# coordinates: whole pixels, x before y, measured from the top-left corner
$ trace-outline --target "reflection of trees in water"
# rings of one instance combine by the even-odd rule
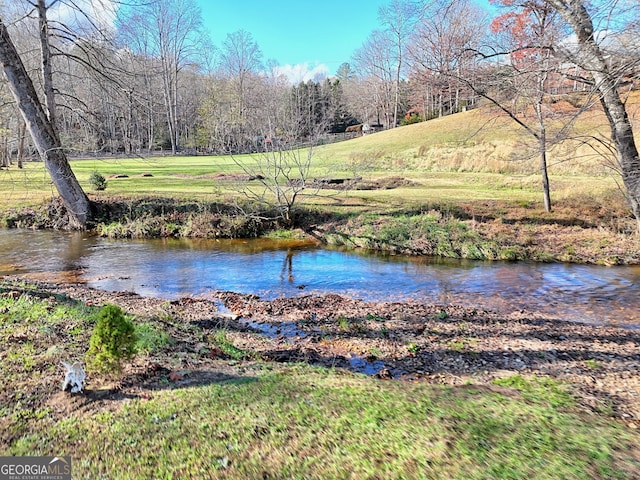
[[[61,259],[62,263],[61,268],[62,271],[69,271],[77,269],[80,265],[82,260],[87,253],[87,243],[84,238],[86,238],[82,232],[74,232],[69,236],[69,241]]]
[[[281,282],[283,282],[286,275],[288,282],[293,283],[294,279],[293,270],[293,262],[294,250],[290,248],[286,249],[286,253],[281,271],[280,278]]]

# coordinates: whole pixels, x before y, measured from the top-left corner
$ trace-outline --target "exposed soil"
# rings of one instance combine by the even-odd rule
[[[387,190],[416,185],[416,182],[411,181],[402,177],[395,176],[381,178],[376,180],[366,180],[361,177],[351,178],[332,178],[314,179],[310,182],[311,188],[341,190]]]
[[[422,381],[443,384],[471,383],[490,386],[494,379],[517,374],[547,376],[570,384],[581,406],[617,418],[633,427],[640,426],[640,331],[568,322],[524,311],[499,313],[467,307],[405,303],[370,303],[335,295],[282,298],[267,302],[253,295],[212,291],[204,298],[183,298],[173,301],[143,297],[127,292],[105,292],[77,284],[40,284],[43,290],[95,305],[113,302],[129,313],[160,323],[175,340],[170,350],[152,357],[137,357],[117,385],[97,388],[89,383],[88,392],[77,396],[74,405],[53,395],[46,402],[55,409],[109,407],[114,401],[141,395],[149,388],[166,388],[167,382],[181,385],[195,384],[248,374],[261,361],[302,362],[352,370],[372,375],[384,381]],[[210,341],[209,332],[222,328],[234,345],[248,353],[247,360],[231,361]]]

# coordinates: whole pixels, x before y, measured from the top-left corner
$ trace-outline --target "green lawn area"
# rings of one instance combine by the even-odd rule
[[[378,204],[420,204],[426,202],[503,201],[541,203],[541,183],[536,152],[521,129],[489,108],[482,108],[314,148],[309,174],[310,178],[347,178],[362,177],[365,181],[394,176],[412,180],[413,186],[388,190],[366,190],[342,192],[307,191],[303,201],[310,205],[357,204],[359,200],[371,206]],[[254,172],[253,165],[261,159],[260,155],[235,156],[166,156],[72,160],[72,167],[82,186],[97,197],[155,195],[218,200],[238,193],[238,182],[229,181],[228,176],[244,175],[241,163]],[[552,197],[554,201],[586,195],[607,197],[613,191],[617,190],[616,177],[603,158],[593,154],[593,150],[571,140],[552,149],[548,154]],[[41,163],[27,163],[22,171],[12,167],[0,171],[0,190],[5,196],[4,208],[38,203],[54,194],[53,187]],[[606,123],[599,111],[590,111],[577,123],[582,133],[606,131]],[[92,192],[88,177],[97,171],[108,179],[108,188],[102,192]]]
[[[535,386],[526,398],[515,389],[489,391],[478,387],[444,387],[389,382],[300,365],[282,366],[263,365],[249,376],[206,385],[149,392],[150,398],[134,398],[125,404],[100,412],[72,415],[58,422],[40,421],[39,430],[16,441],[5,453],[19,455],[71,454],[74,464],[74,478],[303,478],[492,479],[631,478],[640,466],[629,456],[638,445],[638,437],[621,426],[578,412],[568,396],[559,396],[553,385],[542,385],[534,379],[523,384]]]
[[[228,157],[187,156],[183,157],[136,158],[101,160],[75,160],[70,163],[84,190],[97,198],[115,196],[174,196],[181,198],[219,199],[238,194],[238,183],[220,178],[221,175],[242,175],[242,169]],[[518,202],[541,202],[540,183],[537,175],[504,174],[487,172],[456,172],[412,169],[368,170],[357,175],[369,180],[393,176],[405,178],[414,182],[412,186],[379,190],[317,191],[310,188],[302,201],[309,205],[318,204],[355,203],[359,200],[375,206],[376,203],[406,205],[437,201],[500,200]],[[56,194],[42,163],[28,162],[21,171],[14,167],[0,171],[0,190],[5,195],[4,208],[37,204]],[[614,179],[608,176],[560,175],[551,177],[552,195],[557,200],[589,192],[592,196],[617,189]],[[352,178],[354,173],[323,161],[322,153],[318,153],[311,170],[311,176],[318,178]],[[101,173],[108,181],[107,189],[100,192],[93,191],[88,179],[94,171]],[[255,160],[248,156],[249,162]]]

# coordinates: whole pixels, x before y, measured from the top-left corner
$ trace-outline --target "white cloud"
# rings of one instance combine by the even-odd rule
[[[70,2],[63,0],[49,11],[49,18],[60,21],[66,24],[71,28],[87,29],[90,30],[95,27],[108,30],[112,29],[115,20],[118,7],[118,2],[111,0],[77,0]]]
[[[275,71],[277,75],[283,75],[288,79],[290,83],[294,85],[311,80],[316,81],[320,81],[327,77],[330,69],[324,64],[317,64],[313,65],[308,62],[304,62],[296,65],[292,65],[288,64],[276,67]]]

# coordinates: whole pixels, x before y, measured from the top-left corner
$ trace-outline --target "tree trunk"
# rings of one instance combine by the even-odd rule
[[[23,169],[23,162],[25,145],[26,129],[26,124],[23,120],[19,129],[19,140],[17,154],[17,164],[19,169]]]
[[[53,77],[52,56],[49,41],[49,34],[47,16],[47,7],[44,0],[38,0],[37,6],[39,22],[39,32],[41,51],[42,77],[45,100],[45,112],[51,125],[57,133],[56,120],[56,112],[55,91],[53,85]]]
[[[10,88],[29,131],[44,163],[70,215],[70,227],[80,229],[84,228],[91,215],[91,208],[89,200],[79,184],[69,164],[56,131],[46,115],[33,84],[27,73],[3,22],[0,19],[0,62],[2,66]]]
[[[548,173],[546,153],[547,146],[546,145],[546,137],[543,131],[539,139],[540,159],[540,164],[542,179],[543,191],[544,203],[545,211],[550,212],[552,211],[550,192],[550,183]]]
[[[8,168],[11,163],[11,154],[10,150],[9,145],[8,125],[3,126],[3,130],[7,132],[7,134],[3,135],[2,155],[3,161],[3,166]],[[7,123],[8,124],[8,120]]]
[[[623,181],[629,202],[636,220],[638,232],[640,233],[640,159],[633,135],[632,127],[624,105],[617,90],[617,85],[606,76],[594,71],[593,75],[600,94],[600,100],[609,122],[612,134],[612,138],[617,151],[617,161],[621,169]]]
[[[592,75],[600,98],[601,104],[609,122],[613,141],[617,151],[617,160],[622,173],[622,178],[630,205],[636,220],[638,232],[640,232],[640,158],[633,134],[632,127],[624,104],[620,97],[618,90],[617,78],[612,74],[601,50],[594,37],[594,31],[593,22],[589,13],[581,1],[573,0],[570,4],[565,0],[548,0],[575,32],[579,48],[577,56],[569,52],[568,56],[572,57],[574,61]]]

